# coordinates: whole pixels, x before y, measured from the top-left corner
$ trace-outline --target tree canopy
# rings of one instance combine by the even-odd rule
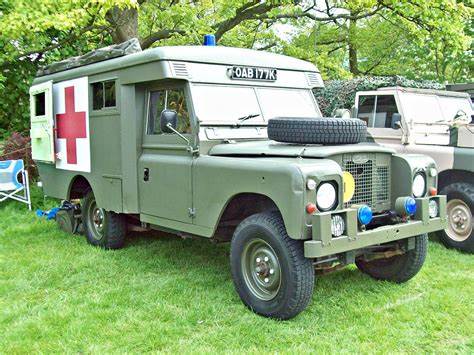
[[[205,33],[214,33],[219,45],[243,47],[284,53],[314,62],[318,65],[325,79],[337,79],[371,75],[403,75],[413,79],[431,79],[440,82],[456,82],[473,78],[472,51],[472,4],[468,1],[442,0],[316,0],[312,1],[296,0],[265,1],[251,0],[51,0],[0,0],[0,89],[4,93],[0,99],[0,130],[23,129],[28,126],[28,88],[39,66],[114,43],[119,43],[134,37],[138,38],[143,49],[155,46],[200,44]]]

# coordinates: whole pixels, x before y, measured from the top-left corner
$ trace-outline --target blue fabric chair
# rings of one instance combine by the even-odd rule
[[[21,202],[26,203],[31,211],[31,200],[30,195],[28,173],[24,166],[23,160],[9,160],[5,161],[0,161],[0,203],[8,199],[12,199]],[[18,179],[21,175],[21,181]]]

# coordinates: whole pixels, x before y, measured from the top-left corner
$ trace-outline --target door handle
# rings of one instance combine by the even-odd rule
[[[143,173],[143,180],[145,181],[149,181],[149,168],[144,168]]]

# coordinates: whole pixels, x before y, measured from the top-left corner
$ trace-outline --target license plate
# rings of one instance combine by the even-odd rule
[[[233,66],[230,75],[231,79],[242,80],[250,80],[273,81],[277,81],[277,69],[273,68],[248,67],[240,66]]]

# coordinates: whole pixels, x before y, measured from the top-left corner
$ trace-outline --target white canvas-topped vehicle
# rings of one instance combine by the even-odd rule
[[[448,201],[447,210],[449,223],[446,229],[439,233],[441,241],[447,246],[471,253],[474,251],[474,113],[471,99],[468,93],[438,90],[419,89],[400,87],[387,87],[372,91],[363,91],[356,94],[356,116],[368,124],[368,130],[371,140],[394,149],[400,153],[417,153],[429,155],[435,160],[439,168],[439,188],[441,194],[447,195]]]

